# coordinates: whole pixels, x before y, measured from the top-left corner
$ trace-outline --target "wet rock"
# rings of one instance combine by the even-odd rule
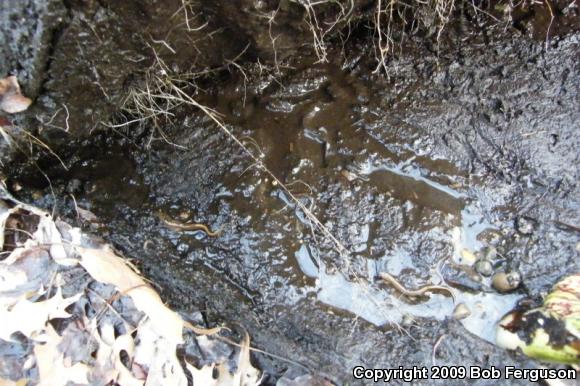
[[[495,261],[497,257],[497,250],[495,247],[489,246],[485,248],[484,253],[485,259],[491,261]]]
[[[492,284],[493,288],[502,293],[509,292],[517,288],[521,283],[521,277],[519,273],[515,271],[506,272],[502,271],[496,273],[492,278]]]
[[[473,266],[477,260],[477,258],[476,254],[465,248],[463,248],[460,252],[460,263],[464,265],[471,266]]]
[[[461,320],[466,318],[470,316],[471,314],[471,310],[463,303],[459,303],[455,308],[453,312],[453,318],[457,320]]]
[[[537,221],[528,217],[517,217],[515,221],[515,225],[516,229],[520,234],[525,235],[530,235],[533,233],[537,226]]]
[[[446,283],[463,291],[475,292],[479,292],[483,290],[482,279],[480,275],[471,268],[461,267],[444,266],[441,271]]]
[[[477,272],[486,277],[491,276],[493,273],[493,264],[488,260],[484,259],[480,259],[475,263],[475,267],[474,267]]]

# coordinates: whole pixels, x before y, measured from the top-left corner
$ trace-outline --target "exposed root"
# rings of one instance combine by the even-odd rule
[[[442,334],[437,340],[433,347],[432,352],[432,364],[433,366],[437,365],[436,361],[436,357],[437,351],[440,345],[446,336],[446,334]]]
[[[179,15],[183,14],[184,23],[188,32],[196,32],[200,31],[208,26],[208,22],[203,23],[198,26],[193,27],[192,22],[196,20],[198,15],[195,11],[194,6],[194,2],[191,0],[182,0],[182,5],[172,16],[173,19]]]
[[[4,127],[0,125],[0,135],[6,143],[8,146],[12,146],[12,139],[8,132],[8,130],[4,128]]]
[[[48,151],[48,153],[55,157],[60,163],[63,168],[68,171],[68,169],[69,169],[61,158],[44,142],[26,130],[22,130],[23,133],[30,139],[31,143],[35,144]]]
[[[410,4],[403,0],[377,0],[377,3],[374,14],[374,24],[376,45],[375,46],[375,56],[377,63],[374,73],[383,72],[388,75],[389,73],[388,60],[392,56],[397,45],[401,48],[405,33],[404,29],[408,18],[408,12],[412,13],[411,18],[413,23],[421,23],[421,17],[419,16],[419,10],[426,9],[427,13],[435,16],[437,27],[437,43],[439,44],[443,30],[448,23],[455,8],[455,0],[410,0]],[[396,21],[401,23],[397,30],[395,26]]]
[[[278,52],[276,42],[280,36],[280,35],[273,36],[273,27],[276,23],[275,19],[280,9],[280,4],[278,4],[278,7],[270,12],[266,13],[258,13],[257,16],[266,19],[268,23],[268,31],[270,40],[272,45],[272,49],[274,54],[274,65],[277,73],[280,73],[280,65],[278,57]],[[259,58],[258,61],[259,64]]]
[[[312,34],[312,45],[319,62],[323,63],[328,62],[328,39],[332,32],[337,30],[342,26],[349,25],[354,7],[354,0],[290,0],[300,5],[304,8],[306,13],[304,21],[308,26]],[[322,18],[324,11],[330,7],[333,9],[339,9],[334,20],[327,21]],[[317,11],[317,8],[322,8],[322,11]]]
[[[52,156],[58,160],[62,167],[66,170],[68,170],[67,166],[62,159],[52,148],[39,138],[28,131],[20,128],[19,133],[22,133],[27,140],[28,140],[28,144],[26,144],[29,149],[27,152],[24,147],[21,146],[21,141],[17,140],[18,136],[14,135],[11,128],[4,127],[0,125],[0,137],[6,142],[8,146],[15,147],[24,154],[29,154],[30,157],[34,154],[32,149],[35,147],[39,147],[45,150]]]
[[[373,46],[377,64],[374,73],[383,72],[388,75],[390,73],[388,65],[389,60],[395,53],[396,48],[402,49],[402,43],[411,22],[411,27],[422,24],[429,28],[433,22],[437,24],[437,42],[439,43],[443,30],[448,23],[455,8],[455,0],[376,0],[374,10],[369,20],[374,33]],[[331,37],[338,36],[342,42],[344,56],[344,45],[350,34],[351,22],[356,18],[354,17],[354,0],[290,0],[303,7],[305,11],[304,21],[312,35],[312,47],[319,63],[329,62],[329,41]],[[422,12],[429,15],[433,15],[433,20],[422,20]],[[276,14],[276,10],[271,16],[269,23],[273,23]],[[271,36],[273,48],[277,37]],[[329,13],[333,15],[331,20],[327,20]],[[346,34],[342,31],[346,29]]]

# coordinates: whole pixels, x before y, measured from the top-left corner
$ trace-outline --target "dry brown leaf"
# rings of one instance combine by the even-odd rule
[[[153,346],[154,348],[154,354],[150,363],[149,364],[149,370],[147,378],[145,382],[145,386],[167,385],[168,386],[187,386],[187,379],[183,369],[176,355],[176,345],[163,337],[158,337]]]
[[[56,226],[56,225],[50,216],[41,217],[36,231],[33,236],[36,241],[43,244],[50,244],[49,251],[52,257],[58,264],[66,266],[73,266],[77,264],[78,260],[70,257],[67,253],[62,240],[61,235]]]
[[[98,343],[98,350],[94,370],[90,377],[93,384],[118,384],[122,386],[142,386],[144,381],[135,378],[129,369],[122,363],[120,352],[124,351],[131,362],[134,350],[134,341],[130,334],[126,334],[115,338],[115,332],[113,327],[110,323],[105,323],[100,326],[100,335],[96,320],[92,320],[91,324],[94,338]]]
[[[28,292],[37,293],[39,288],[44,284],[48,284],[53,272],[51,268],[53,264],[51,259],[47,251],[37,246],[32,248],[17,248],[4,260],[0,262],[0,305],[6,307],[10,307]]]
[[[0,109],[10,114],[25,111],[29,107],[32,102],[32,100],[22,95],[19,84],[15,76],[9,76],[0,80]]]
[[[146,320],[140,324],[137,329],[137,334],[136,338],[139,342],[135,349],[134,359],[134,363],[138,364],[147,370],[155,354],[155,341],[157,340],[158,336],[152,329],[150,325],[150,320]]]
[[[69,266],[76,265],[78,261],[69,257],[65,250],[61,236],[51,216],[46,212],[23,203],[19,203],[10,209],[4,210],[0,209],[0,250],[2,250],[4,241],[4,233],[6,222],[10,215],[20,210],[24,210],[38,216],[39,222],[35,231],[32,239],[28,239],[22,247],[28,248],[44,244],[48,244],[50,249],[49,251],[54,260],[59,264]]]
[[[190,373],[192,377],[193,382],[193,386],[217,386],[217,380],[213,378],[214,369],[215,365],[207,365],[199,369],[190,364],[186,362],[186,367]]]
[[[222,363],[216,366],[218,374],[215,385],[218,386],[240,386],[240,381],[239,372],[231,373],[228,367],[225,363]]]
[[[13,266],[9,264],[4,264],[4,262],[0,262],[0,293],[12,291],[16,288],[27,283],[28,279],[26,272],[19,268]],[[5,294],[1,294],[3,295],[0,301],[0,305],[5,305],[7,306],[12,304],[12,295],[8,298]]]
[[[249,336],[246,332],[244,338],[240,345],[240,351],[237,363],[237,369],[233,374],[229,369],[226,363],[223,362],[217,365],[208,365],[199,369],[186,362],[186,368],[192,375],[194,386],[202,385],[206,386],[255,386],[260,384],[261,380],[259,371],[250,364],[250,341]],[[217,378],[213,378],[214,370],[217,371]]]
[[[2,207],[0,207],[0,251],[3,250],[4,244],[4,237],[6,222],[9,216],[14,213],[19,209],[18,207],[14,207],[9,209]]]
[[[117,255],[109,249],[92,249],[76,247],[81,257],[80,263],[94,279],[100,282],[116,286],[121,293],[131,297],[136,307],[143,312],[151,319],[152,327],[157,334],[164,337],[176,345],[183,342],[183,321],[179,315],[165,306],[157,293]]]
[[[136,340],[138,344],[129,354],[133,353],[132,358],[133,368],[139,368],[139,373],[132,374],[135,378],[145,382],[145,385],[156,385],[183,386],[187,385],[187,380],[183,369],[176,355],[176,345],[156,333],[153,328],[151,319],[147,319],[137,327],[137,335]],[[126,384],[120,382],[121,386]]]
[[[97,326],[97,320],[93,319],[91,322],[91,330],[93,333],[93,337],[97,343],[98,347],[96,358],[90,377],[92,383],[102,384],[106,384],[112,380],[115,380],[118,374],[114,366],[115,360],[112,345],[114,342],[114,331],[110,324],[102,324],[99,329]]]
[[[48,300],[36,302],[31,302],[24,298],[20,299],[10,310],[4,307],[0,307],[0,319],[2,322],[0,325],[0,338],[6,341],[10,341],[10,337],[13,333],[18,331],[30,338],[32,338],[44,331],[47,321],[56,318],[67,318],[72,316],[64,310],[79,299],[81,294],[76,295],[68,298],[63,298],[60,288],[58,288],[56,294]]]
[[[28,380],[23,378],[17,381],[8,380],[6,379],[0,378],[0,386],[26,386],[28,382]]]
[[[229,370],[227,365],[223,363],[215,365],[207,365],[199,369],[187,363],[186,366],[192,376],[193,382],[193,386],[239,386],[239,379],[236,378],[236,373],[232,374]],[[213,378],[215,373],[217,373],[217,378]]]
[[[13,209],[0,208],[0,231],[10,214],[20,209],[39,216],[39,223],[32,237],[0,263],[0,288],[5,290],[0,299],[10,302],[0,302],[0,339],[8,340],[14,332],[19,331],[34,341],[34,355],[30,355],[30,368],[36,363],[41,385],[87,384],[107,384],[114,383],[124,386],[162,385],[175,386],[187,386],[187,379],[183,368],[177,357],[177,345],[183,343],[183,327],[186,326],[198,334],[213,334],[219,332],[220,328],[208,329],[198,328],[182,320],[180,316],[164,305],[160,297],[135,270],[109,248],[97,249],[77,246],[83,237],[76,227],[62,232],[47,213],[22,203],[18,203]],[[57,287],[56,295],[44,301],[30,302],[27,297],[41,295],[46,282],[34,279],[34,292],[21,294],[22,284],[30,281],[30,273],[21,267],[25,259],[34,256],[33,252],[41,250],[54,267],[52,260],[64,265],[80,264],[96,281],[115,286],[121,295],[130,296],[136,308],[146,315],[136,329],[123,321],[126,334],[116,337],[111,319],[98,318],[78,324],[76,334],[83,332],[97,350],[96,359],[80,359],[87,354],[72,356],[64,353],[71,354],[71,335],[66,343],[47,321],[54,318],[67,318],[71,316],[64,310],[71,304],[79,300],[82,293],[64,300],[60,287],[66,285],[58,276],[50,279],[51,285]],[[225,362],[197,369],[190,365],[186,365],[193,377],[195,386],[249,386],[258,384],[260,373],[250,364],[249,337],[246,333],[241,345],[236,370],[233,374]],[[18,284],[18,291],[6,292],[12,289]],[[130,334],[136,330],[136,339]],[[69,240],[64,246],[62,238]],[[219,375],[213,379],[214,370]],[[20,269],[12,272],[9,268]],[[121,352],[125,353],[122,361]]]
[[[247,386],[257,386],[260,382],[260,374],[258,370],[251,365],[250,358],[250,338],[247,332],[245,332],[243,340],[241,344],[239,357],[234,381],[235,381],[234,385]]]
[[[192,376],[194,386],[235,386],[248,384],[255,385],[260,385],[260,380],[256,378],[255,383],[246,383],[238,377],[239,372],[233,373],[230,372],[228,366],[224,363],[216,365],[208,365],[198,369],[186,363],[186,365]],[[213,378],[215,372],[217,372],[217,378]]]
[[[156,334],[152,327],[152,323],[149,319],[141,323],[137,329],[137,339],[140,343],[135,347],[134,364],[137,364],[141,371],[145,370],[146,385],[154,385],[158,384],[167,385],[186,385],[187,383],[184,372],[176,356],[176,346],[164,338]]]
[[[84,220],[91,223],[97,223],[98,221],[98,217],[92,212],[86,209],[80,208],[82,207],[77,207],[76,210],[79,216]]]
[[[63,354],[58,349],[58,345],[61,341],[61,337],[56,332],[53,327],[49,324],[46,329],[46,342],[42,345],[36,345],[34,349],[39,375],[39,386],[65,386],[70,382],[76,384],[88,384],[88,376],[89,368],[86,364],[77,363],[69,367],[65,366],[65,362],[63,358]]]

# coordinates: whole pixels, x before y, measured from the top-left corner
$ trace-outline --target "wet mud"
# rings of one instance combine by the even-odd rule
[[[538,367],[538,363],[494,346],[494,323],[521,299],[539,300],[561,276],[579,270],[580,227],[579,155],[580,35],[573,33],[545,44],[524,36],[499,34],[499,26],[479,34],[453,35],[442,52],[415,45],[393,62],[390,75],[373,74],[374,63],[363,55],[365,47],[352,45],[352,61],[318,64],[305,56],[291,68],[265,76],[256,69],[231,75],[201,97],[203,103],[219,111],[229,128],[319,220],[349,252],[339,254],[334,243],[314,229],[310,219],[272,179],[222,130],[198,110],[182,108],[162,130],[134,125],[119,133],[100,132],[57,148],[69,170],[49,155],[36,161],[51,183],[32,166],[18,163],[6,173],[13,193],[50,209],[100,234],[133,260],[185,317],[201,314],[208,325],[239,322],[248,330],[256,347],[301,363],[339,384],[353,383],[352,368],[358,365],[374,368],[440,365]],[[408,290],[434,284],[448,289],[410,298],[378,278],[382,271],[394,276]],[[271,384],[292,365],[260,354],[254,358],[269,374]],[[492,283],[500,273],[518,273],[522,284],[504,294]],[[200,223],[220,233],[213,238],[202,230],[185,231],[166,226],[165,217],[184,223]],[[98,217],[88,222],[77,216],[76,207],[90,210]],[[470,310],[460,321],[452,317],[460,302]],[[430,379],[417,384],[439,384]],[[444,384],[465,384],[447,379]]]

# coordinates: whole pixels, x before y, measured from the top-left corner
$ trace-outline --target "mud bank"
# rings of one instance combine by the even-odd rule
[[[90,210],[99,218],[85,225],[114,243],[163,289],[164,297],[185,316],[201,311],[207,325],[238,322],[247,328],[257,347],[304,364],[338,383],[353,382],[351,369],[359,364],[369,368],[448,365],[536,368],[540,364],[493,346],[493,323],[522,298],[540,299],[560,276],[578,271],[580,200],[578,183],[580,36],[573,33],[546,43],[515,34],[503,34],[498,26],[447,34],[441,49],[432,44],[409,43],[405,53],[391,60],[389,76],[372,73],[377,66],[361,38],[346,47],[347,61],[337,53],[329,64],[315,64],[313,57],[297,55],[290,68],[247,66],[243,73],[232,69],[198,94],[201,102],[219,111],[232,134],[263,159],[264,163],[324,225],[349,253],[337,253],[335,244],[315,230],[311,220],[228,135],[197,109],[181,107],[169,121],[123,127],[74,141],[60,133],[69,143],[54,146],[69,171],[50,155],[38,158],[37,165],[50,178],[51,186],[30,162],[12,162],[7,182],[15,194],[76,221],[75,206]],[[449,284],[456,300],[466,304],[472,315],[460,321],[453,320],[454,300],[444,292],[410,300],[376,278],[379,272],[387,272],[412,289],[428,284]],[[117,99],[96,98],[99,87],[85,95],[104,104],[93,109],[108,116],[123,95],[123,82],[145,64],[131,65],[125,59],[110,69],[118,81]],[[491,274],[502,271],[519,273],[523,283],[514,291],[502,295],[491,286]],[[162,220],[167,217],[184,222],[190,220],[220,231],[219,236],[173,230]],[[227,38],[235,30],[256,37],[249,56],[266,59],[270,53],[250,22],[245,28],[219,32]],[[253,359],[270,374],[270,383],[287,370],[288,364],[259,354]],[[478,274],[467,260],[484,258],[492,264],[492,273]],[[233,10],[217,6],[211,11],[229,21]],[[71,26],[81,23],[87,11],[76,15],[72,6]],[[114,44],[129,44],[126,39],[103,45],[128,58]],[[228,58],[236,58],[240,44],[232,40]],[[50,89],[39,88],[39,100],[50,100]],[[66,82],[77,75],[65,72],[65,79],[54,73],[55,82]],[[146,45],[129,47],[149,59]],[[116,8],[95,6],[95,14]],[[300,53],[299,47],[288,44],[290,53]],[[81,100],[74,108],[85,109],[88,102]],[[112,19],[102,19],[108,31]],[[444,384],[465,384],[447,379]]]
[[[111,123],[131,88],[156,59],[162,59],[176,73],[213,71],[217,69],[236,70],[231,63],[269,65],[293,67],[297,58],[316,57],[315,61],[330,62],[354,60],[361,47],[350,53],[354,41],[360,42],[365,57],[380,57],[379,30],[375,25],[378,2],[370,0],[319,1],[308,7],[309,2],[285,0],[279,2],[246,0],[227,1],[133,0],[121,3],[105,0],[48,0],[8,0],[0,4],[0,29],[0,73],[17,75],[26,94],[37,102],[27,113],[15,118],[17,122],[42,133],[51,141],[67,141],[62,129],[75,136],[84,136]],[[446,35],[462,36],[483,31],[492,23],[498,23],[510,34],[526,36],[542,41],[572,33],[580,28],[580,14],[574,3],[555,1],[548,6],[523,3],[516,6],[493,2],[478,5],[443,3],[443,10],[420,3],[394,10],[393,33],[383,38],[392,40],[391,53],[400,52],[402,42],[414,44],[436,50],[449,44]],[[450,20],[458,22],[443,28]]]

